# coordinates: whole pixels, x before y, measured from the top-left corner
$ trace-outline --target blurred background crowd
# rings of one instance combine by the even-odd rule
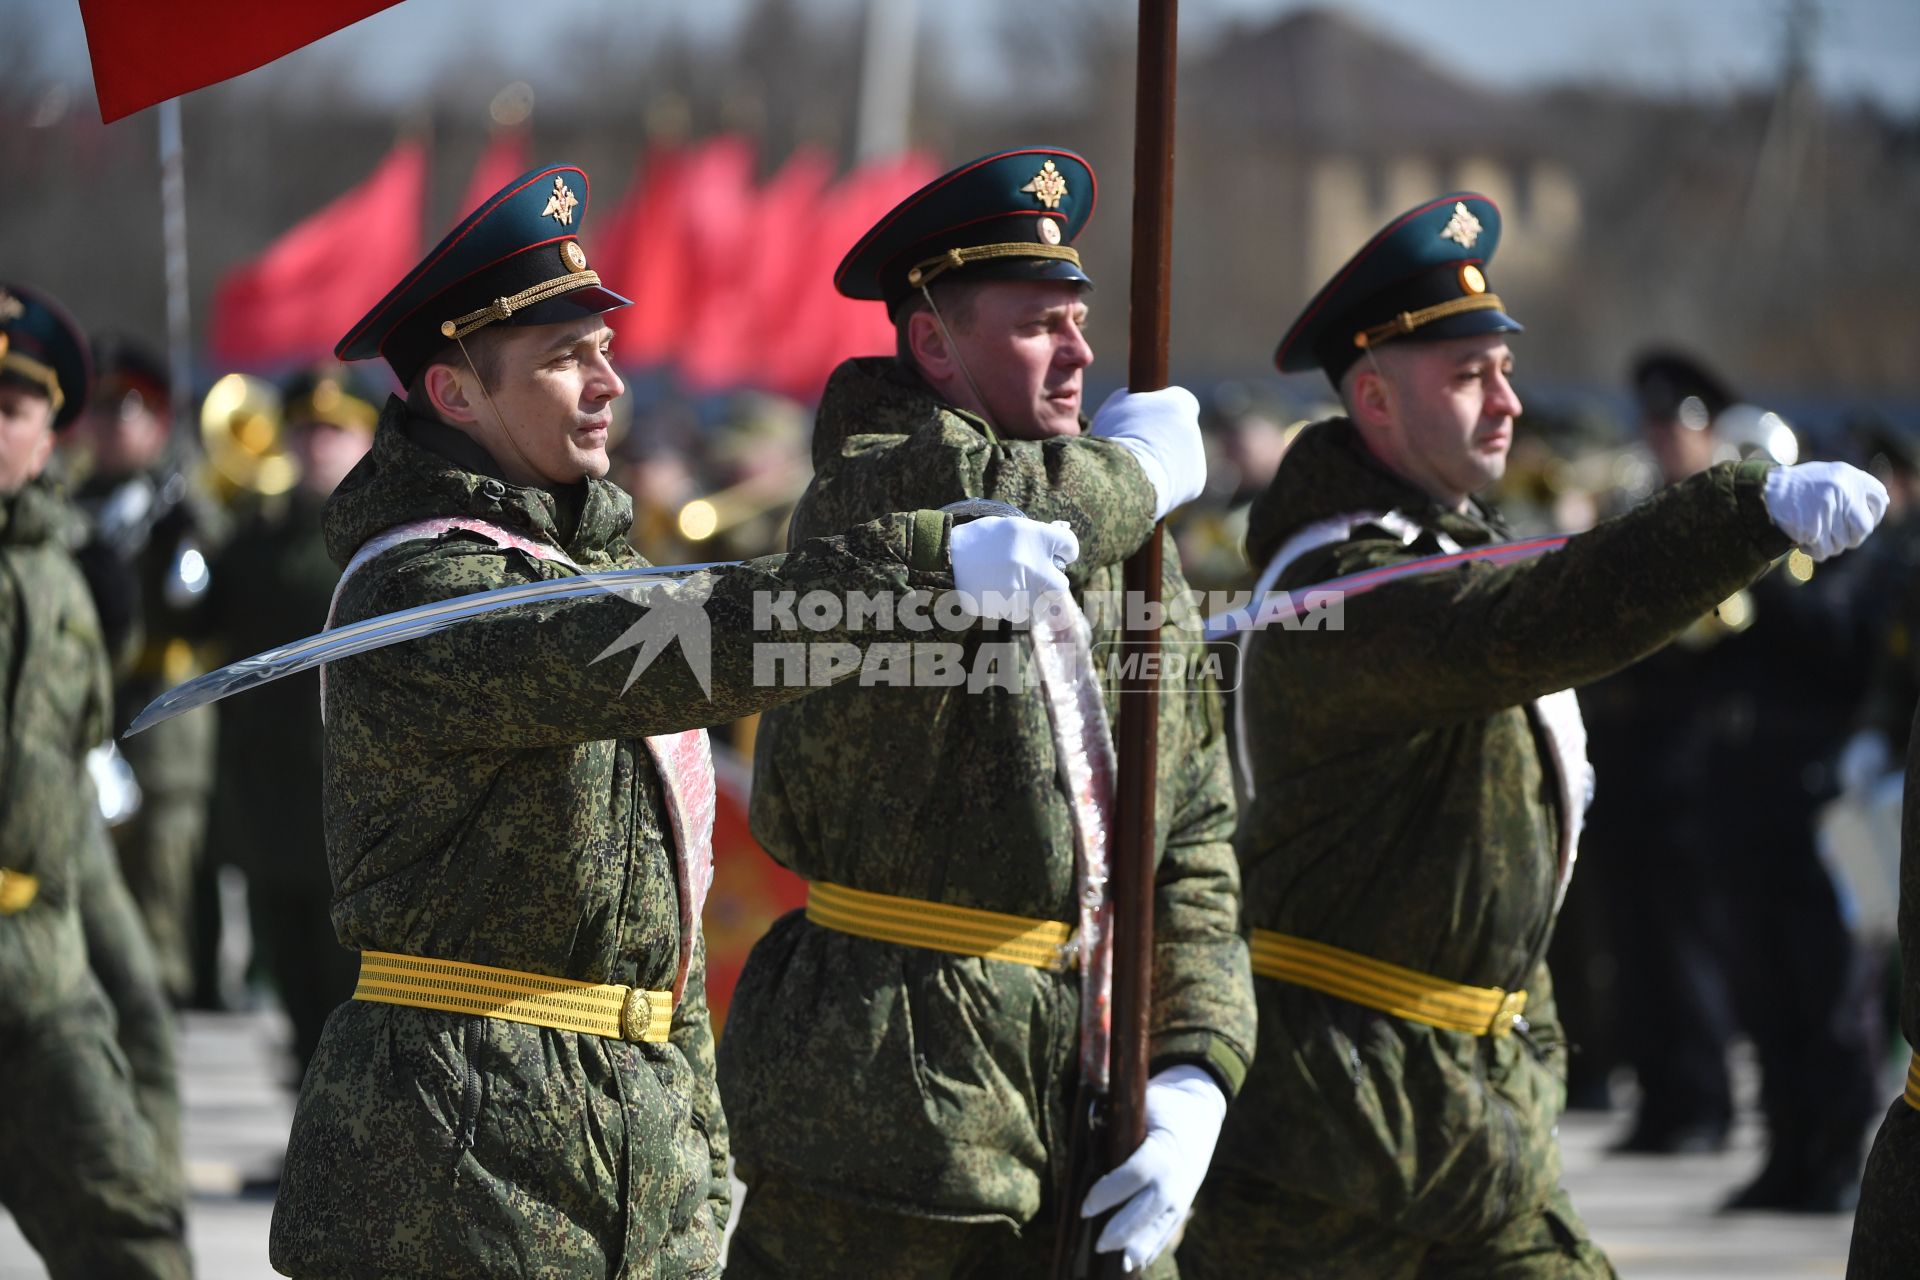
[[[1802,0],[1712,5],[1693,28],[1651,3],[1620,7],[1637,34],[1565,14],[1531,30],[1540,48],[1589,41],[1592,60],[1548,74],[1456,62],[1426,6],[1195,2],[1181,75],[1172,376],[1202,396],[1210,490],[1173,520],[1190,579],[1201,591],[1248,588],[1244,517],[1302,424],[1336,410],[1323,382],[1270,372],[1277,327],[1372,228],[1414,201],[1457,186],[1487,192],[1506,212],[1501,289],[1531,328],[1515,345],[1526,408],[1496,504],[1516,534],[1585,528],[1728,456],[1850,460],[1879,474],[1895,500],[1886,529],[1859,551],[1818,568],[1797,553],[1653,659],[1581,693],[1600,782],[1552,959],[1573,1042],[1572,1106],[1632,1110],[1621,1148],[1644,1153],[1716,1150],[1734,1118],[1729,1047],[1752,1043],[1774,1155],[1736,1204],[1821,1212],[1846,1208],[1899,1045],[1889,993],[1900,771],[1920,677],[1920,307],[1920,17],[1906,4]],[[541,158],[580,163],[603,181],[590,244],[598,271],[637,303],[613,319],[632,392],[619,402],[613,478],[635,496],[634,544],[656,564],[731,559],[784,550],[788,514],[809,480],[811,403],[837,359],[892,348],[882,309],[832,294],[832,265],[879,213],[952,162],[1021,141],[1066,145],[1092,158],[1109,190],[1083,246],[1094,279],[1092,402],[1119,382],[1123,362],[1133,48],[1127,5],[983,3],[971,23],[904,4],[746,0],[679,22],[613,3],[540,6],[541,30],[503,4],[412,1],[279,64],[184,99],[169,139],[147,113],[100,125],[66,6],[0,0],[1,277],[44,285],[95,335],[96,389],[59,465],[96,529],[85,563],[117,662],[117,727],[180,679],[318,630],[338,573],[321,546],[314,512],[363,451],[390,385],[325,362],[331,344],[474,200]],[[96,762],[126,875],[176,1005],[218,1010],[278,999],[291,1015],[293,1073],[355,972],[329,926],[311,676],[172,721]],[[739,725],[726,758],[709,938],[716,1021],[746,948],[800,890],[753,848],[743,822],[752,724]],[[1750,60],[1737,68],[1706,56],[1734,10]],[[1452,6],[1455,26],[1486,27],[1515,6]]]

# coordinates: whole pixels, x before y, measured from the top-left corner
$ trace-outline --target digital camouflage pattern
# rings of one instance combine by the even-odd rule
[[[1588,1238],[1563,1189],[1555,1188],[1539,1210],[1511,1218],[1486,1235],[1466,1241],[1440,1243],[1382,1229],[1374,1216],[1335,1209],[1315,1197],[1279,1192],[1264,1178],[1216,1168],[1207,1181],[1203,1216],[1190,1225],[1177,1257],[1184,1277],[1325,1277],[1329,1280],[1592,1280],[1615,1275],[1602,1250]]]
[[[911,1215],[1024,1226],[1059,1193],[1077,1063],[1078,975],[871,941],[815,927],[796,911],[776,923],[749,958],[734,995],[720,1058],[740,1173],[750,1186],[775,1178],[836,1199]],[[1073,836],[1043,703],[1037,692],[957,687],[856,687],[850,683],[768,714],[758,735],[751,815],[754,834],[775,858],[809,880],[1050,920],[1075,921]],[[1078,591],[1120,592],[1122,562],[1153,530],[1153,488],[1129,453],[1111,442],[1082,437],[991,443],[978,419],[950,408],[894,359],[849,361],[832,376],[819,411],[813,449],[817,476],[795,519],[799,537],[889,510],[981,497],[1012,503],[1037,520],[1067,520],[1080,540],[1081,558],[1066,571]],[[1159,843],[1150,1053],[1156,1063],[1206,1062],[1232,1093],[1252,1057],[1253,1013],[1246,945],[1237,933],[1238,881],[1229,843],[1234,813],[1218,696],[1210,679],[1163,688],[1159,735]],[[966,636],[969,664],[983,643],[1012,644],[1026,662],[1025,637],[999,624]],[[777,1254],[802,1242],[761,1238],[749,1213],[738,1240]],[[1163,590],[1171,601],[1187,590],[1170,547]],[[1167,632],[1167,648],[1195,657],[1194,633]],[[1096,631],[1095,652],[1116,633]]]
[[[354,990],[358,958],[336,939],[329,915],[331,893],[322,820],[322,738],[318,707],[319,675],[311,671],[272,683],[221,704],[219,766],[208,854],[239,865],[247,876],[248,911],[257,953],[292,1023],[294,1056],[301,1073],[315,1052],[326,1016]],[[225,662],[310,636],[322,627],[340,570],[328,554],[320,525],[321,500],[297,489],[284,513],[252,522],[228,545],[214,565],[207,607],[211,628],[226,641]]]
[[[726,1274],[730,1280],[788,1280],[792,1277],[884,1277],[888,1280],[1003,1280],[1050,1275],[1055,1243],[1053,1231],[1014,1229],[1003,1221],[975,1222],[887,1213],[841,1199],[815,1193],[781,1179],[762,1179],[754,1184],[745,1200],[728,1256]],[[1171,1251],[1165,1251],[1141,1273],[1141,1280],[1175,1280],[1179,1273]],[[1041,1222],[1053,1221],[1047,1205],[1039,1216]]]
[[[591,982],[670,988],[679,957],[678,899],[662,791],[642,737],[722,722],[806,690],[753,685],[753,594],[778,590],[885,591],[950,587],[946,520],[894,516],[693,582],[688,590],[710,588],[712,700],[679,654],[666,652],[623,694],[629,660],[591,661],[642,616],[638,605],[609,595],[496,613],[436,635],[338,662],[328,670],[325,807],[335,929],[345,946],[485,964]],[[728,1207],[727,1131],[715,1082],[699,949],[667,1044],[631,1043],[485,1018],[350,1000],[330,1017],[301,1091],[270,1241],[273,1265],[294,1277],[541,1275],[646,1278],[714,1275]],[[471,516],[551,542],[589,570],[639,564],[625,543],[632,504],[615,486],[596,480],[556,493],[504,484],[468,438],[389,401],[371,451],[326,505],[330,554],[342,565],[373,534],[426,517]],[[460,532],[400,544],[370,561],[342,591],[336,620],[345,623],[447,597],[564,574],[564,567]],[[450,460],[464,446],[477,456],[470,468]]]
[[[1250,639],[1242,684],[1255,789],[1236,837],[1250,925],[1312,939],[1464,984],[1528,990],[1527,1036],[1477,1037],[1400,1020],[1290,984],[1259,979],[1261,1068],[1227,1119],[1213,1168],[1230,1180],[1262,1186],[1276,1207],[1275,1234],[1313,1215],[1286,1200],[1306,1196],[1328,1217],[1349,1214],[1368,1235],[1387,1230],[1445,1246],[1487,1239],[1550,1202],[1560,1177],[1554,1126],[1564,1103],[1564,1046],[1542,962],[1556,906],[1562,809],[1558,776],[1526,703],[1588,682],[1648,654],[1757,576],[1789,546],[1763,508],[1764,464],[1728,464],[1684,481],[1539,560],[1500,567],[1479,563],[1391,584],[1345,601],[1343,630],[1269,630]],[[1289,589],[1441,551],[1436,532],[1467,548],[1506,537],[1495,516],[1446,510],[1372,460],[1351,424],[1336,418],[1303,431],[1251,515],[1249,558],[1265,565],[1289,536],[1311,523],[1354,512],[1397,511],[1424,531],[1410,544],[1374,525],[1297,560],[1278,581]],[[1233,1197],[1204,1187],[1182,1259],[1209,1255],[1212,1234],[1256,1232],[1245,1192]],[[1518,1274],[1561,1275],[1543,1262]]]
[[[1920,1202],[1920,1113],[1904,1096],[1891,1102],[1869,1153],[1855,1218],[1847,1272],[1848,1280],[1904,1280],[1920,1273],[1920,1217],[1914,1210]],[[1903,805],[1900,868],[1899,950],[1902,964],[1900,1026],[1907,1045],[1920,1045],[1920,754],[1914,750],[1910,734]],[[1920,731],[1920,711],[1916,711],[1912,727]]]
[[[181,1107],[173,1010],[161,985],[152,947],[137,907],[124,880],[104,825],[94,824],[94,837],[86,842],[81,853],[77,894],[90,967],[114,1011],[117,1042],[127,1061],[139,1109],[152,1130],[167,1199],[184,1216],[186,1191],[181,1134]],[[97,805],[90,779],[85,789],[88,804]]]
[[[1558,875],[1559,789],[1524,702],[1595,678],[1649,652],[1761,571],[1787,542],[1768,522],[1760,497],[1764,467],[1715,468],[1536,562],[1503,568],[1482,565],[1396,584],[1346,602],[1344,631],[1269,632],[1250,644],[1244,689],[1257,790],[1238,835],[1251,924],[1322,941],[1471,985],[1528,988],[1529,1037],[1476,1038],[1408,1023],[1280,982],[1260,981],[1263,1071],[1231,1115],[1182,1260],[1202,1276],[1212,1255],[1230,1256],[1214,1234],[1248,1232],[1246,1184],[1265,1185],[1277,1235],[1315,1208],[1448,1245],[1488,1239],[1549,1201],[1560,1174],[1552,1128],[1563,1102],[1563,1046],[1541,958],[1550,929]],[[1336,420],[1304,433],[1253,514],[1250,555],[1261,564],[1299,527],[1348,511],[1393,510],[1468,547],[1505,536],[1491,517],[1445,511],[1371,461],[1350,425]],[[1410,545],[1373,528],[1300,559],[1279,582],[1293,588],[1441,549],[1429,532]]]
[[[81,530],[77,518],[46,486],[36,483],[0,500],[0,671],[6,674],[0,710],[0,867],[38,877],[39,893],[25,909],[0,917],[0,1086],[11,1120],[0,1128],[0,1197],[56,1280],[86,1277],[184,1277],[190,1272],[176,1184],[168,1178],[154,1133],[138,1105],[127,1061],[115,1040],[115,1015],[90,967],[80,911],[87,857],[100,853],[105,838],[84,769],[85,752],[109,734],[110,694],[101,630],[86,585],[69,553]]]

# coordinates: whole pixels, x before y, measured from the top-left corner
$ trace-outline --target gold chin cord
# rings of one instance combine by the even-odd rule
[[[989,439],[997,444],[999,437],[984,398],[938,307],[933,298],[926,283],[922,282],[918,287],[946,343],[963,375],[978,407],[978,415],[986,425]]]
[[[480,387],[501,431],[509,441],[529,475],[537,479],[541,474],[524,451],[513,432],[509,429],[493,398],[484,378],[479,372],[465,346],[463,337],[456,334],[454,339]]]

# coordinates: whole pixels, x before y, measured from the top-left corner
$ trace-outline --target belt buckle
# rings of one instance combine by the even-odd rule
[[[621,1038],[630,1042],[643,1042],[652,1020],[652,1006],[650,994],[640,987],[628,987],[623,1002],[620,1017]]]
[[[1489,1035],[1502,1036],[1509,1034],[1517,1027],[1525,1029],[1523,1016],[1527,1001],[1527,994],[1525,990],[1508,991],[1503,994],[1489,1027]]]

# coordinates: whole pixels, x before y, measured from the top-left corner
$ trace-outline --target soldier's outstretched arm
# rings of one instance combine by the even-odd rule
[[[1157,492],[1137,456],[1115,441],[1091,436],[992,441],[956,413],[942,412],[909,435],[852,435],[835,464],[816,479],[825,508],[875,515],[904,507],[938,508],[973,496],[1006,503],[1038,521],[1066,521],[1080,542],[1081,556],[1067,576],[1077,586],[1092,569],[1119,563],[1141,547],[1154,526]],[[798,532],[814,534],[803,508]]]
[[[1654,651],[1759,575],[1793,544],[1771,516],[1764,496],[1771,465],[1751,462],[1716,466],[1656,494],[1633,510],[1569,540],[1562,549],[1534,561],[1499,567],[1472,561],[1457,569],[1399,581],[1344,601],[1341,630],[1269,630],[1249,643],[1249,695],[1260,701],[1262,683],[1280,697],[1337,713],[1341,735],[1356,738],[1471,719],[1604,676]],[[1295,588],[1410,557],[1396,540],[1346,542],[1328,553],[1304,558],[1283,577],[1282,586]]]
[[[810,540],[791,551],[692,576],[669,588],[648,588],[644,601],[598,595],[486,615],[428,637],[342,660],[329,669],[328,715],[376,716],[384,732],[415,736],[426,750],[557,745],[709,727],[786,701],[858,671],[860,654],[875,645],[946,639],[972,623],[968,615],[931,606],[961,578],[1002,591],[1026,581],[1036,593],[1065,583],[1055,562],[1072,562],[1071,535],[1024,519],[989,516],[956,533],[946,512],[920,511],[889,516],[835,536]],[[448,541],[399,547],[350,581],[340,603],[339,620],[351,621],[500,584],[502,556],[510,556],[507,577],[526,572],[521,556],[479,542],[451,551]],[[1002,543],[976,535],[1016,524],[1028,535]]]

